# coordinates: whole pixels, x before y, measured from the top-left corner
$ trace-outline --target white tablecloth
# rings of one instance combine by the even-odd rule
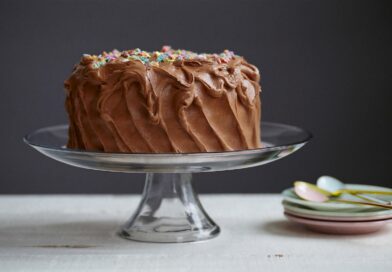
[[[0,271],[176,271],[324,271],[364,271],[369,272],[392,271],[392,223],[381,232],[362,236],[335,236],[312,233],[301,227],[290,223],[283,217],[279,195],[201,195],[201,201],[211,216],[222,228],[222,232],[218,238],[198,243],[172,244],[152,244],[128,241],[116,236],[115,232],[120,225],[126,221],[138,204],[139,196],[84,195],[80,196],[61,195],[39,196],[0,196]]]

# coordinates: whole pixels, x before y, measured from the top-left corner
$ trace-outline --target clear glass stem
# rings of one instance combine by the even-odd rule
[[[166,242],[170,243],[199,241],[212,238],[218,235],[220,231],[219,227],[212,221],[204,210],[191,184],[192,174],[188,173],[165,173],[161,174],[149,173],[146,176],[145,186],[142,199],[137,210],[131,218],[123,227],[119,234],[124,238],[138,241],[151,242]]]

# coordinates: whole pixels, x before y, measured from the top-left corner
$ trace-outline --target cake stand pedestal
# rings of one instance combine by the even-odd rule
[[[65,148],[68,136],[68,129],[67,125],[61,125],[43,128],[25,136],[24,141],[31,146],[47,156],[70,165],[95,170],[132,173],[146,173],[146,180],[142,200],[134,214],[119,231],[120,236],[127,239],[146,242],[189,242],[200,241],[212,238],[219,234],[220,229],[208,215],[203,208],[191,184],[192,173],[231,170],[257,166],[271,162],[291,154],[303,146],[312,137],[310,133],[298,127],[275,123],[263,122],[261,127],[263,143],[263,147],[258,149],[224,152],[174,154],[170,153],[160,154],[135,154],[92,152]]]
[[[133,240],[152,242],[185,242],[209,239],[219,234],[220,230],[218,226],[212,221],[202,207],[197,195],[194,191],[191,183],[192,173],[147,173],[144,191],[142,200],[137,210],[128,222],[124,225],[119,233],[122,237]]]

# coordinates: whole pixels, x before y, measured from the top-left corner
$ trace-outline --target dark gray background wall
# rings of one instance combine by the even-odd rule
[[[297,125],[311,130],[315,137],[309,145],[294,155],[269,165],[251,169],[227,172],[200,174],[195,176],[198,191],[219,193],[230,192],[279,192],[297,179],[312,181],[322,174],[334,175],[347,182],[370,183],[392,186],[390,170],[391,160],[392,87],[391,22],[392,6],[390,1],[325,1],[309,0],[233,1],[169,0],[161,1],[35,0],[0,0],[0,93],[1,150],[0,155],[0,193],[120,193],[141,192],[143,175],[139,174],[128,175],[89,171],[66,166],[46,158],[22,143],[22,135],[43,126],[65,123],[63,82],[82,53],[99,53],[103,50],[139,48],[155,50],[166,44],[202,52],[213,52],[228,48],[245,57],[260,68],[262,75],[263,119]]]

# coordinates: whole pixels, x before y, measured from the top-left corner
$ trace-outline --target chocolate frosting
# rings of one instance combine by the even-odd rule
[[[257,68],[238,56],[234,56],[225,63],[208,59],[194,59],[182,60],[150,66],[136,60],[123,61],[115,60],[97,68],[92,57],[87,54],[75,68],[69,79],[65,81],[66,95],[66,107],[69,118],[69,135],[68,148],[93,151],[139,153],[177,153],[227,151],[258,148],[261,146],[260,137],[260,126],[261,108],[259,94],[261,89],[259,83],[260,76]]]

